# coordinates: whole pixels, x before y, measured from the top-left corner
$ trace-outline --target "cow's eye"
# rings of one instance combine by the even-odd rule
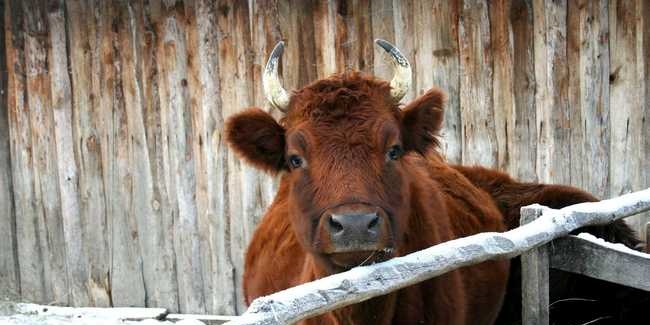
[[[396,160],[400,158],[403,154],[403,149],[398,145],[394,145],[387,151],[386,155],[388,160]]]
[[[288,161],[290,166],[295,169],[298,168],[299,168],[303,165],[303,161],[302,158],[296,155],[290,155]]]

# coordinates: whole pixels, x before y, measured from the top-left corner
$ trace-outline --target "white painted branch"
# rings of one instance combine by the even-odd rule
[[[231,325],[256,324],[288,324],[394,291],[434,277],[458,268],[491,259],[515,257],[533,248],[543,245],[576,229],[587,225],[606,224],[618,219],[650,210],[650,188],[645,190],[598,202],[579,204],[556,210],[537,205],[532,205],[521,209],[542,210],[542,216],[528,224],[504,233],[483,233],[450,241],[401,257],[373,265],[360,267],[278,292],[255,300],[243,315],[226,324]]]

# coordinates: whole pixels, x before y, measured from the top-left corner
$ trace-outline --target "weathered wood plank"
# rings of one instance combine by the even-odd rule
[[[66,270],[66,260],[65,243],[56,160],[56,144],[54,138],[54,120],[52,108],[49,57],[48,53],[50,32],[47,19],[47,11],[46,4],[40,1],[25,1],[21,3],[25,21],[25,42],[26,90],[29,95],[28,108],[33,153],[32,157],[35,189],[35,209],[40,210],[37,225],[39,243],[43,255],[45,292],[46,299],[63,304],[68,304],[70,300],[69,293],[69,286]]]
[[[143,99],[143,119],[147,150],[150,161],[151,178],[151,217],[147,219],[145,228],[140,228],[141,235],[144,239],[144,245],[151,243],[158,248],[152,251],[153,255],[144,257],[144,261],[151,264],[151,268],[144,268],[145,279],[147,284],[146,294],[148,306],[158,306],[165,307],[174,312],[178,312],[179,308],[178,285],[173,242],[169,237],[174,231],[174,218],[173,209],[170,199],[171,192],[166,171],[168,160],[165,148],[166,140],[163,130],[160,90],[161,85],[159,67],[159,54],[157,45],[161,36],[159,28],[161,17],[160,1],[142,5],[142,13],[138,13],[139,6],[134,7],[138,28],[143,34],[140,60],[143,74],[141,80]]]
[[[16,225],[16,216],[14,208],[13,186],[11,176],[11,167],[10,143],[8,117],[8,96],[8,77],[6,73],[1,73],[0,76],[0,224],[3,225],[0,229],[0,238],[4,238],[0,243],[0,288],[1,296],[12,297],[16,299],[20,297],[20,284],[17,248]],[[12,35],[5,23],[4,15],[8,9],[6,3],[2,2],[0,5],[0,32],[0,71],[7,71],[7,55],[5,41],[5,35]]]
[[[521,256],[522,303],[522,323],[528,325],[549,325],[549,252],[548,245],[544,245],[525,252]],[[541,211],[532,209],[522,209],[520,224],[523,225],[531,223],[541,216]]]
[[[570,150],[570,112],[567,99],[568,83],[568,70],[566,54],[566,1],[551,2],[540,0],[535,0],[533,4],[535,41],[534,46],[535,78],[537,87],[536,92],[536,110],[538,143],[537,148],[537,166],[538,180],[543,182],[569,184],[571,179],[570,170],[570,163],[573,159]]]
[[[610,145],[610,195],[618,195],[638,189],[643,186],[644,173],[641,161],[638,157],[644,157],[643,138],[644,98],[643,80],[647,77],[642,72],[642,55],[638,50],[641,33],[641,1],[613,1],[609,2],[609,21],[610,73],[610,129],[611,138]],[[628,220],[636,229],[640,229],[642,224],[640,218],[634,217]]]
[[[160,76],[161,125],[164,139],[163,150],[166,150],[167,162],[165,169],[174,217],[173,242],[177,274],[179,306],[180,312],[205,313],[205,299],[203,295],[203,278],[201,270],[201,258],[198,234],[197,209],[194,193],[196,189],[195,158],[192,148],[193,144],[192,129],[193,112],[188,91],[188,47],[185,32],[187,28],[187,17],[181,4],[162,2],[162,13],[158,28],[160,38],[157,45],[158,65]]]
[[[232,263],[228,243],[228,226],[226,198],[226,180],[225,160],[227,153],[220,132],[223,128],[224,119],[221,114],[220,87],[218,76],[218,59],[219,37],[216,26],[218,17],[216,5],[209,0],[195,2],[189,9],[189,19],[188,47],[190,55],[188,81],[193,114],[193,138],[198,140],[193,142],[196,170],[196,197],[201,265],[203,280],[203,292],[206,312],[213,314],[235,314],[237,301]]]
[[[110,273],[109,277],[111,301],[114,306],[142,306],[145,302],[145,294],[140,254],[136,244],[138,235],[136,222],[130,211],[132,202],[133,180],[129,162],[129,134],[122,76],[123,66],[118,36],[118,27],[125,23],[120,15],[117,4],[99,1],[93,8],[97,23],[92,79],[93,92],[98,98],[100,136],[102,140],[101,151],[101,158],[106,209],[110,260]]]
[[[97,106],[99,102],[98,86],[93,84],[93,70],[100,64],[98,54],[100,49],[96,35],[97,27],[95,17],[89,18],[87,13],[95,10],[92,3],[74,0],[66,1],[67,37],[70,47],[69,59],[73,110],[74,114],[72,122],[74,151],[77,155],[79,191],[80,195],[79,204],[84,254],[87,258],[88,268],[87,278],[83,279],[87,284],[92,306],[105,307],[110,305],[110,294],[109,279],[110,261],[108,231],[103,178],[103,167],[101,159],[101,148],[104,144],[104,139],[100,136],[101,116]]]
[[[570,6],[569,17],[578,25],[576,37],[570,37],[571,48],[578,52],[577,62],[570,62],[570,67],[576,67],[570,71],[571,86],[576,87],[577,94],[569,96],[577,101],[570,104],[578,107],[581,115],[581,121],[572,124],[572,132],[582,132],[583,136],[582,142],[583,148],[582,159],[574,164],[583,166],[581,171],[572,167],[574,172],[581,172],[582,176],[572,175],[572,184],[586,188],[595,195],[601,197],[609,197],[609,169],[610,141],[609,112],[610,108],[609,91],[609,45],[607,41],[609,27],[607,1],[582,1]],[[581,182],[574,181],[576,177],[582,178]]]
[[[512,5],[512,1],[506,0],[497,0],[489,3],[491,47],[494,57],[493,84],[494,125],[495,129],[497,149],[497,167],[501,170],[512,170],[510,154],[513,150],[513,143],[509,138],[514,135],[515,119],[514,78],[514,45],[512,37],[512,26],[509,18]]]
[[[373,39],[383,39],[395,44],[394,18],[393,1],[391,0],[382,0],[378,1],[370,1],[370,18],[372,30],[370,35],[367,36]],[[377,46],[374,46],[373,53],[373,62],[371,62],[372,68],[369,72],[375,76],[390,81],[393,75],[392,65],[389,60],[389,58],[385,51]],[[412,61],[412,57],[408,59]]]
[[[336,41],[336,31],[338,27],[336,24],[336,1],[317,1],[314,6],[314,32],[316,69],[318,78],[324,78],[337,72],[336,58],[338,54],[335,47]],[[251,10],[256,11],[263,4],[251,6]],[[262,32],[258,30],[253,30],[253,37]],[[266,33],[273,32],[274,28],[267,28]],[[270,53],[270,49],[263,52],[265,54]],[[257,51],[255,54],[259,54]]]
[[[72,306],[88,306],[90,302],[87,285],[88,269],[87,259],[84,254],[82,238],[83,232],[79,207],[80,195],[79,188],[78,165],[74,150],[72,122],[72,97],[67,48],[64,9],[63,0],[49,2],[47,21],[50,29],[49,38],[50,45],[48,56],[51,86],[51,100],[54,122],[53,126],[56,155],[56,163],[58,167],[58,186],[60,194],[60,204],[64,238],[65,240],[66,274],[69,285],[69,300]]]
[[[44,277],[44,264],[43,257],[39,244],[37,225],[41,211],[34,208],[35,198],[34,174],[32,167],[32,148],[31,131],[27,101],[25,53],[25,30],[23,12],[20,3],[14,2],[5,2],[6,8],[4,17],[5,21],[7,59],[8,91],[7,100],[12,178],[14,193],[14,204],[16,216],[16,231],[20,286],[22,298],[33,301],[42,301],[46,300]]]
[[[537,147],[536,120],[536,110],[535,97],[536,89],[534,55],[533,6],[532,0],[517,0],[512,2],[509,15],[512,24],[513,52],[513,66],[514,82],[513,86],[515,109],[513,116],[510,120],[514,125],[514,134],[510,134],[508,148],[510,157],[508,171],[514,176],[521,180],[532,181],[537,181],[536,163]]]
[[[583,127],[582,106],[582,94],[595,97],[595,93],[590,93],[591,89],[585,89],[581,87],[581,82],[590,80],[592,76],[580,75],[580,70],[582,65],[581,58],[581,43],[589,41],[584,38],[583,31],[590,28],[588,18],[581,20],[581,9],[585,9],[585,6],[580,7],[578,1],[568,1],[566,7],[566,59],[567,71],[566,82],[568,121],[570,129],[567,141],[568,146],[564,147],[569,151],[570,155],[563,159],[570,159],[567,164],[570,168],[569,173],[569,180],[571,184],[578,187],[582,187],[584,182],[584,162],[571,159],[569,157],[584,157],[585,131]]]
[[[155,189],[154,181],[155,163],[149,150],[151,141],[155,146],[156,136],[148,137],[148,127],[155,130],[159,122],[152,120],[146,120],[146,114],[153,102],[158,102],[158,98],[151,94],[152,82],[150,72],[151,66],[157,64],[152,61],[152,46],[155,33],[146,27],[145,6],[139,2],[132,3],[122,3],[119,7],[119,15],[124,23],[117,29],[117,41],[121,49],[119,53],[122,64],[121,75],[128,132],[128,157],[132,178],[131,204],[128,208],[129,214],[134,218],[137,235],[134,239],[134,245],[142,262],[142,272],[146,305],[164,307],[174,311],[178,310],[178,302],[174,272],[173,251],[170,244],[166,244],[171,228],[168,224],[173,216],[162,216],[159,202],[161,199]]]
[[[447,160],[453,163],[460,163],[463,145],[461,120],[460,97],[459,60],[459,2],[449,1],[433,1],[433,11],[422,13],[426,15],[418,22],[431,30],[432,34],[431,55],[431,66],[419,64],[420,70],[433,72],[432,86],[441,88],[447,95],[442,132],[443,138],[441,146]],[[432,28],[429,21],[435,21],[439,23],[439,28]],[[431,18],[427,17],[430,13]]]
[[[569,236],[555,240],[552,244],[548,246],[550,257],[550,267],[595,278],[643,290],[650,291],[650,255],[637,252],[623,246],[626,249],[612,249],[610,243],[600,242],[594,236]]]
[[[414,0],[406,0],[402,1],[398,0],[393,0],[393,16],[394,22],[395,44],[409,61],[414,70],[417,71],[417,60],[415,59],[416,53],[415,45],[416,39],[415,31],[416,23],[413,18],[415,7]],[[415,74],[413,78],[414,83],[407,92],[402,101],[407,102],[415,98],[417,93],[416,91]]]
[[[498,160],[498,148],[495,130],[493,97],[493,57],[490,48],[490,30],[487,1],[475,0],[477,1],[464,1],[460,16],[459,30],[460,58],[460,101],[461,133],[463,143],[461,156],[463,164],[479,164],[490,167],[496,167]]]

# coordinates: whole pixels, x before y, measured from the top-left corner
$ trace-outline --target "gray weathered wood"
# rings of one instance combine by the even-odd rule
[[[641,186],[646,173],[640,160],[635,158],[644,156],[643,138],[644,130],[643,126],[644,108],[644,92],[643,87],[646,76],[643,70],[643,54],[638,52],[642,48],[640,40],[642,29],[642,25],[630,22],[641,22],[641,1],[610,0],[609,5],[609,13],[610,83],[610,130],[611,134],[610,147],[611,151],[609,171],[610,187],[610,195],[614,196],[629,192]],[[640,218],[634,217],[629,220],[637,230],[641,228],[642,223]]]
[[[650,255],[634,251],[618,250],[613,249],[608,245],[576,236],[569,236],[553,241],[552,245],[548,245],[550,257],[550,267],[570,272],[582,274],[587,276],[644,290],[650,291]]]
[[[16,216],[14,208],[13,192],[13,188],[11,176],[11,163],[9,130],[7,104],[8,87],[7,82],[8,76],[5,74],[0,74],[0,226],[0,238],[4,238],[0,243],[0,277],[0,292],[4,292],[0,296],[16,297],[20,297],[20,288],[19,269],[17,251],[16,224]],[[1,33],[0,38],[0,71],[6,71],[7,67],[7,56],[5,50],[5,33]],[[4,13],[6,4],[3,1],[0,5],[0,12]],[[5,19],[0,22],[0,30],[4,30]]]
[[[463,1],[463,6],[460,10],[459,34],[460,54],[460,115],[462,123],[461,132],[463,143],[461,156],[463,164],[478,164],[490,167],[496,167],[498,162],[498,148],[495,128],[492,81],[493,77],[493,59],[492,52],[484,50],[490,45],[490,29],[487,1],[475,0],[477,1]]]
[[[650,210],[650,188],[636,192],[613,199],[590,203],[583,203],[556,210],[536,205],[522,208],[522,217],[529,223],[504,233],[482,233],[445,242],[429,248],[384,262],[369,266],[359,267],[297,286],[254,300],[247,311],[240,317],[226,324],[288,324],[397,290],[434,277],[460,267],[475,264],[489,259],[510,258],[540,247],[556,238],[567,235],[574,230],[588,225],[605,224],[635,214]],[[537,273],[531,278],[539,280],[532,285],[542,288],[547,279],[548,258],[544,252],[538,253],[532,252],[536,255],[528,259],[533,267],[525,270],[530,274]],[[549,321],[543,311],[548,304],[548,296],[538,290],[533,290],[528,297],[530,303],[543,309],[533,310],[536,321]],[[534,219],[534,214],[541,214],[540,218]]]
[[[529,325],[547,325],[549,321],[549,254],[548,245],[537,247],[526,252],[521,255],[521,262],[522,272],[521,276],[522,286],[522,324]],[[541,216],[541,210],[531,209],[522,209],[520,221],[521,225],[529,224]]]

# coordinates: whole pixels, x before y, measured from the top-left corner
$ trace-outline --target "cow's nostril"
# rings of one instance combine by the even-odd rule
[[[344,228],[342,224],[333,217],[331,216],[329,218],[329,222],[330,228],[331,228],[333,233],[338,233],[344,230]]]
[[[379,216],[378,216],[375,214],[374,216],[368,224],[368,230],[372,231],[376,231],[379,225]]]

